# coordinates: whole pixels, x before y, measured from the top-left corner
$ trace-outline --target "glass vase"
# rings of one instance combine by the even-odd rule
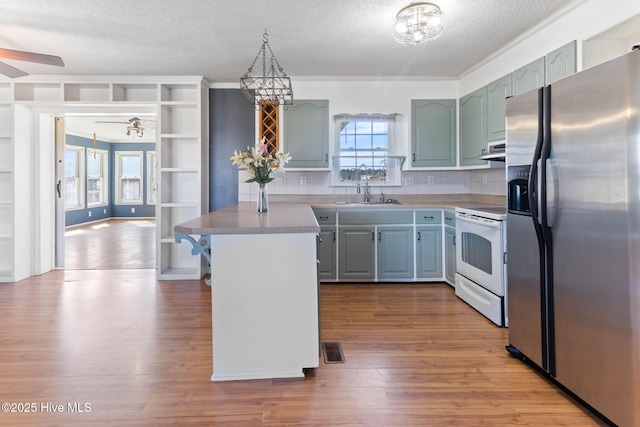
[[[266,183],[259,183],[259,186],[257,200],[257,212],[260,213],[267,212],[268,210],[268,195],[266,185]]]

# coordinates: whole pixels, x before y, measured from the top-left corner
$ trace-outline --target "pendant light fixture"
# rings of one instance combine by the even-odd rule
[[[250,101],[258,108],[261,104],[276,105],[291,105],[293,102],[293,93],[290,79],[279,64],[272,51],[268,41],[268,35],[265,29],[263,36],[263,43],[250,67],[241,79],[241,90]],[[252,76],[253,68],[260,56],[262,59],[262,74],[258,76]],[[267,59],[267,50],[270,56]]]

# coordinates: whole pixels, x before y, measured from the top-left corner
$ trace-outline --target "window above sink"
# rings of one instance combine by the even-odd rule
[[[334,117],[336,133],[336,155],[332,160],[332,184],[338,186],[351,186],[365,183],[370,186],[386,186],[401,185],[401,167],[405,157],[392,156],[395,132],[395,122],[396,114],[339,114]]]

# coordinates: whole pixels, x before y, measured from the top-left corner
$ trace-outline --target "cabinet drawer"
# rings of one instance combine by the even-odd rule
[[[431,209],[429,210],[415,210],[415,224],[442,224],[442,210]]]
[[[317,221],[320,226],[325,225],[336,225],[336,211],[334,210],[317,209],[313,209],[314,214],[316,217]]]
[[[450,210],[445,210],[444,212],[443,210],[444,216],[444,224],[448,226],[455,227],[456,221],[455,212]]]
[[[339,219],[340,225],[367,225],[390,224],[413,224],[413,210],[400,210],[396,209],[390,210],[386,210],[363,208],[365,209],[351,210],[341,210],[339,214]]]

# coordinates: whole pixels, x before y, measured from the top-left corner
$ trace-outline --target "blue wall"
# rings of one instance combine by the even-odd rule
[[[255,107],[247,99],[240,89],[210,89],[209,95],[210,141],[210,161],[209,211],[213,211],[238,202],[238,168],[231,163],[230,158],[235,150],[239,151],[255,144]]]
[[[115,217],[121,218],[132,217],[155,217],[155,205],[150,205],[146,204],[147,196],[147,151],[155,151],[155,143],[108,143],[103,141],[97,140],[96,145],[97,149],[108,151],[109,163],[109,199],[107,205],[86,208],[86,181],[85,184],[85,209],[68,210],[65,214],[65,225],[68,226]],[[115,205],[115,151],[144,151],[143,161],[144,166],[143,173],[143,205]],[[88,154],[90,155],[93,148],[93,140],[88,138],[80,137],[72,135],[66,135],[66,145],[79,146],[89,148]],[[130,213],[133,206],[137,212]]]

